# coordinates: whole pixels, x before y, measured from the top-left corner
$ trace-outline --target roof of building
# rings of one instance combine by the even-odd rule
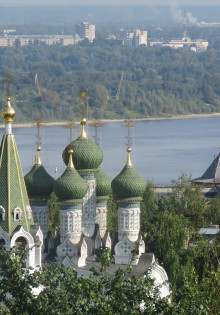
[[[64,150],[62,155],[65,165],[66,163],[67,166],[69,157],[67,152],[71,149],[74,151],[73,160],[76,169],[81,172],[86,171],[92,171],[97,170],[103,159],[103,153],[99,146],[90,140],[88,138],[85,132],[85,128],[86,120],[82,118],[81,122],[82,128],[80,136],[74,141],[69,144]]]
[[[115,177],[112,182],[112,189],[115,196],[117,200],[137,201],[142,200],[143,195],[146,189],[146,182],[136,171],[132,165],[131,161],[130,156],[131,149],[129,148],[127,149],[128,155],[126,164],[123,169],[118,176]]]
[[[98,200],[100,196],[101,197],[108,197],[108,196],[111,192],[111,181],[112,181],[110,177],[106,174],[105,173],[101,167],[99,167],[97,172],[96,175],[96,196]]]
[[[218,155],[211,164],[202,176],[198,178],[192,180],[192,182],[202,184],[220,184],[220,154],[218,154]]]
[[[61,201],[71,203],[81,203],[83,202],[83,198],[86,194],[88,190],[88,185],[86,181],[80,176],[73,165],[72,156],[73,151],[69,149],[69,162],[67,167],[63,174],[55,181],[54,182],[54,191],[57,196],[60,200]]]
[[[10,236],[17,227],[22,225],[28,232],[30,230],[30,226],[34,223],[32,217],[28,217],[29,202],[21,166],[16,144],[15,139],[13,134],[5,134],[2,139],[0,150],[0,185],[1,189],[0,196],[0,205],[5,211],[5,219],[0,221],[0,225]],[[8,99],[6,107],[2,110],[2,115],[6,123],[11,123],[13,119],[15,113],[12,109],[10,102],[10,99]],[[15,219],[15,211],[18,211],[20,214],[18,219]]]
[[[28,193],[29,198],[46,198],[52,193],[53,189],[53,184],[54,180],[47,172],[41,162],[39,154],[40,148],[39,146],[37,149],[37,157],[34,165],[28,174],[26,174],[24,178],[25,180],[26,186]]]

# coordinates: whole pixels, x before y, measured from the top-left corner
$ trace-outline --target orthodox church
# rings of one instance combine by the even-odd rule
[[[112,250],[114,261],[107,269],[107,274],[113,274],[118,268],[126,269],[129,264],[133,265],[133,273],[141,276],[150,266],[152,276],[158,285],[168,280],[165,270],[155,262],[154,254],[145,253],[145,244],[140,232],[140,203],[146,187],[146,182],[136,171],[131,162],[131,148],[127,147],[127,159],[124,167],[118,176],[113,179],[106,175],[100,165],[103,159],[103,153],[99,146],[88,138],[85,131],[86,119],[81,120],[81,131],[80,136],[65,148],[62,155],[66,168],[63,174],[56,181],[48,174],[41,162],[40,155],[41,148],[37,146],[37,157],[34,165],[28,174],[23,177],[21,166],[14,136],[12,132],[12,123],[15,113],[9,97],[2,113],[5,123],[5,130],[0,149],[0,246],[8,250],[16,244],[24,246],[30,249],[27,265],[36,268],[41,267],[41,262],[53,245],[48,236],[48,218],[49,212],[47,202],[50,194],[54,192],[58,198],[60,209],[60,237],[59,242],[56,246],[56,260],[68,267],[77,269],[79,275],[87,276],[91,274],[90,268],[100,268],[96,258],[101,248],[108,248]],[[118,233],[113,245],[107,227],[107,202],[112,191],[118,206]],[[170,293],[168,282],[160,287],[161,297],[166,296]]]

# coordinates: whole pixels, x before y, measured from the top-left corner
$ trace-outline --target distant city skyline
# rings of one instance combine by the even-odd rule
[[[209,5],[220,5],[219,0],[210,0],[207,5],[207,1],[203,0],[178,0],[172,1],[174,0],[169,0],[165,2],[161,0],[111,0],[107,2],[108,1],[98,0],[93,0],[92,4],[90,0],[62,0],[62,4],[60,0],[7,0],[7,2],[4,0],[0,0],[0,5],[6,6],[15,5],[56,5],[90,5],[88,6],[95,5],[112,5],[116,6],[125,5],[146,5],[144,6],[150,5],[148,6],[165,5],[169,6],[176,5],[184,6],[188,5],[191,6],[196,5],[200,6]]]

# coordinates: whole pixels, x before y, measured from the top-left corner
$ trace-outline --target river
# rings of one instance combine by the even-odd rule
[[[220,117],[213,117],[209,118],[165,120],[153,121],[139,121],[135,123],[135,127],[131,128],[132,144],[132,162],[138,172],[147,180],[153,181],[154,184],[168,184],[174,179],[176,179],[183,173],[190,175],[194,178],[201,176],[218,153],[220,144]],[[102,166],[106,173],[113,178],[122,170],[126,160],[126,144],[127,128],[122,127],[123,123],[120,122],[104,123],[98,130],[99,143],[104,153],[104,158]],[[65,168],[62,161],[62,152],[69,141],[69,129],[59,126],[41,127],[42,149],[41,155],[42,163],[50,174],[56,178],[61,175]],[[15,136],[22,166],[24,174],[29,171],[34,162],[36,153],[36,127],[29,128],[14,128],[13,132]],[[94,128],[87,127],[87,132],[90,139],[94,141]],[[73,136],[74,140],[80,133],[80,128],[74,129]],[[0,130],[1,136],[5,130]],[[56,167],[58,170],[57,174],[55,171]]]

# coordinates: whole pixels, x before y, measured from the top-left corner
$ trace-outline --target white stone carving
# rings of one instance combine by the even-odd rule
[[[32,218],[32,210],[30,206],[31,205],[27,205],[26,207],[26,211],[28,220],[31,220]]]
[[[16,232],[14,234],[11,239],[11,245],[10,243],[11,248],[15,246],[15,243],[18,238],[21,237],[25,238],[25,239],[27,242],[27,246],[29,250],[29,252],[26,263],[27,267],[31,267],[34,268],[36,267],[35,262],[35,244],[33,236],[28,232],[21,226],[19,230]]]
[[[9,251],[10,249],[10,237],[8,233],[4,231],[0,228],[0,238],[4,240],[5,244],[4,245],[4,249],[5,247],[6,251]]]
[[[110,238],[110,234],[108,231],[106,237],[104,244],[102,245],[106,248],[107,248],[111,249],[112,245],[111,236]]]
[[[14,221],[21,221],[22,217],[22,210],[18,207],[16,207],[13,211]]]
[[[138,262],[138,259],[134,260],[132,260],[133,254],[131,253],[134,248],[134,245],[136,245],[132,242],[125,236],[121,241],[116,244],[115,249],[115,254],[114,256],[115,260],[115,264],[135,264],[135,266]]]
[[[5,221],[5,210],[1,205],[0,208],[0,221]]]
[[[119,240],[122,240],[125,234],[127,236],[129,240],[133,242],[137,241],[139,235],[140,225],[140,208],[125,208],[119,207],[118,210],[118,236]]]
[[[34,223],[39,225],[40,226],[44,236],[44,238],[46,238],[48,231],[48,221],[49,211],[48,206],[32,206],[33,215]],[[27,207],[26,208],[27,210]]]
[[[103,238],[107,229],[107,207],[103,207],[103,206],[101,207],[97,206],[99,207],[96,207],[96,222],[99,226],[99,229],[101,238]]]
[[[69,241],[70,240],[66,238],[57,248],[56,252],[58,257],[60,257],[71,256],[69,257],[77,256],[78,252],[78,248],[77,245],[74,244]]]
[[[63,242],[66,237],[71,238],[71,242],[75,244],[79,243],[81,237],[82,223],[82,210],[73,210],[75,211],[69,210],[60,210],[60,230],[61,242]]]
[[[89,188],[87,193],[85,197],[84,196],[83,209],[82,226],[82,230],[85,235],[89,237],[92,237],[94,233],[95,229],[96,208],[96,180],[87,180],[87,181]]]

